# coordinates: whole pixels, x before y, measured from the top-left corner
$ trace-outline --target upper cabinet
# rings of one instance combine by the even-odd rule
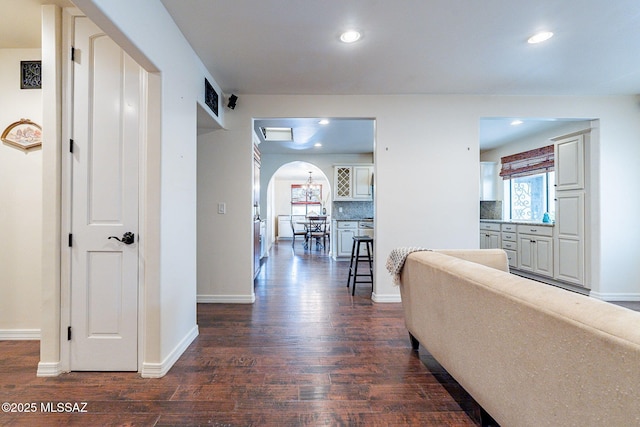
[[[373,165],[366,164],[360,165],[338,165],[334,166],[334,201],[369,201],[373,200]]]
[[[555,156],[556,188],[557,191],[584,189],[584,134],[579,134],[561,138],[555,140]]]
[[[373,180],[373,165],[367,166],[354,166],[353,169],[354,185],[353,198],[359,200],[372,200]]]
[[[501,200],[498,196],[498,189],[499,181],[498,170],[499,164],[496,162],[490,162],[484,161],[480,163],[480,200],[485,201]]]

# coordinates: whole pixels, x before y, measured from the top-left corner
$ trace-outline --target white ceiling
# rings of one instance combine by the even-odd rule
[[[161,0],[225,93],[235,93],[242,103],[242,94],[468,94],[531,95],[595,95],[640,94],[640,2],[636,0],[502,0],[480,1],[458,0],[324,0],[306,1],[278,0],[193,0],[187,3],[182,0]],[[564,124],[557,121],[524,119],[525,123],[519,127],[510,126],[511,118],[484,120],[480,123],[481,149],[489,149],[519,137],[529,136]],[[347,150],[352,132],[332,141],[327,135],[322,138],[324,151]],[[363,32],[363,39],[351,46],[338,42],[340,32],[348,28],[356,28]],[[528,45],[525,40],[537,30],[551,30],[556,35],[544,45]],[[321,135],[324,131],[303,118],[300,132]],[[265,153],[292,150],[284,144],[266,143],[260,147]],[[270,122],[275,126],[297,125],[284,122]],[[345,131],[350,122],[343,122],[341,132]],[[354,144],[352,151],[362,150]]]
[[[225,93],[250,94],[431,94],[557,95],[640,94],[640,2],[636,0],[393,0],[268,0],[161,0]],[[340,32],[353,26],[363,32],[362,40],[352,45],[341,44],[338,39]],[[525,42],[535,31],[552,30],[556,35],[544,45],[530,45]]]
[[[240,103],[244,94],[430,94],[563,95],[599,95],[640,94],[640,0],[496,0],[480,1],[458,0],[304,0],[161,0],[224,92],[238,94]],[[0,0],[0,48],[31,48],[40,46],[40,5],[48,3],[71,5],[66,0]],[[481,125],[481,148],[488,148],[510,137],[503,132],[517,130],[508,126],[510,119],[502,121],[492,120]],[[350,27],[362,30],[363,39],[351,46],[338,42],[339,32]],[[542,28],[556,33],[548,43],[534,46],[526,43],[527,37]],[[328,133],[327,129],[312,129],[305,118],[300,125],[305,132],[319,136]],[[335,143],[345,151],[350,143],[345,133]],[[327,152],[332,143],[326,134],[323,139]],[[534,121],[540,125],[551,126],[554,122]],[[349,121],[339,123],[345,129]],[[364,140],[364,134],[354,140]],[[516,129],[522,133],[526,126]],[[273,146],[274,151],[285,149]]]

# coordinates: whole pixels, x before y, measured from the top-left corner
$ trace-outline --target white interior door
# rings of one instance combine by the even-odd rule
[[[138,157],[140,137],[140,116],[142,77],[142,68],[86,17],[76,17],[74,36],[73,91],[73,116],[72,135],[73,141],[71,223],[72,240],[71,255],[71,329],[70,370],[125,371],[137,371],[138,319]],[[115,239],[123,240],[124,233],[133,233],[134,239],[128,244]]]

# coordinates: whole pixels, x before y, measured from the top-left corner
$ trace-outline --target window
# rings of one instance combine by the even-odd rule
[[[504,196],[505,216],[512,220],[531,221],[542,221],[544,214],[548,213],[551,220],[555,217],[555,206],[553,202],[555,198],[554,145],[543,147],[501,158],[502,168],[500,174],[504,180]]]
[[[511,220],[532,221],[542,221],[544,213],[548,213],[551,220],[555,218],[555,206],[554,202],[555,196],[555,172],[546,172],[538,174],[504,180],[504,189],[506,214]]]

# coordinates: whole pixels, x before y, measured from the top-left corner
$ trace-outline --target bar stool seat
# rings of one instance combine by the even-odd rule
[[[353,241],[347,286],[348,289],[351,283],[351,278],[353,277],[352,297],[355,293],[356,283],[371,283],[373,288],[373,274],[372,265],[373,261],[372,257],[373,253],[373,238],[369,236],[354,236]],[[358,273],[358,265],[363,262],[368,263],[368,273]],[[364,244],[366,248],[366,255],[361,253],[361,245]],[[368,280],[358,280],[359,277],[368,277]]]

